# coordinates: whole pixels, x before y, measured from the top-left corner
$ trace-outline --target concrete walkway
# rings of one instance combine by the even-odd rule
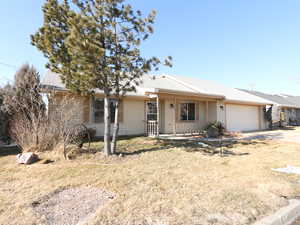
[[[241,134],[241,139],[249,140],[258,139],[276,140],[286,142],[293,142],[300,143],[300,127],[289,127],[287,128],[278,130],[268,131],[250,132]]]
[[[278,141],[300,143],[300,127],[289,127],[287,128],[275,130],[271,130],[252,132],[248,132],[242,133],[237,137],[225,137],[221,139],[217,138],[203,138],[196,135],[196,136],[174,135],[160,135],[159,138],[163,140],[179,140],[186,141],[184,140],[191,141],[221,141],[219,140],[225,141],[246,140],[253,140],[257,139],[264,140],[276,140]]]

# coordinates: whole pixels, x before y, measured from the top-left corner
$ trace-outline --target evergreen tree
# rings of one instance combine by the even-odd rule
[[[157,68],[161,62],[157,57],[147,58],[141,56],[140,47],[141,42],[146,40],[153,31],[152,25],[156,14],[153,10],[145,19],[140,11],[134,11],[129,4],[125,4],[123,0],[66,0],[62,1],[54,0],[47,0],[43,7],[44,17],[44,23],[37,33],[31,36],[32,44],[42,51],[48,59],[47,67],[60,75],[67,88],[76,93],[93,93],[93,89],[101,89],[104,93],[104,121],[105,125],[104,136],[104,151],[106,155],[111,154],[115,149],[118,130],[118,119],[117,119],[119,100],[126,92],[135,90],[135,86],[139,84],[139,79],[143,74]],[[111,151],[110,138],[110,111],[109,102],[112,97],[117,98],[116,109],[116,116],[113,137],[113,151]],[[171,66],[171,57],[168,57],[164,64]]]

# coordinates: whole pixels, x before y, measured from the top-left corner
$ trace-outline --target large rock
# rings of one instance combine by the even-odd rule
[[[18,154],[17,157],[17,162],[20,164],[31,164],[37,161],[38,160],[38,156],[35,154],[31,152],[29,152],[27,153]]]

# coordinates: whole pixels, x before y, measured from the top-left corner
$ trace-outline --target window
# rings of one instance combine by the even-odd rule
[[[93,110],[94,116],[94,122],[97,123],[103,123],[104,121],[104,99],[100,98],[96,98],[95,100],[94,98],[94,106]],[[116,100],[112,99],[110,101],[110,111],[111,123],[114,123],[115,117],[115,110]]]
[[[191,121],[195,120],[195,103],[181,103],[180,106],[180,120],[185,121]]]
[[[104,120],[104,99],[94,99],[93,110],[94,118],[94,122],[97,123],[102,123]]]
[[[111,123],[114,123],[115,122],[115,118],[116,104],[116,100],[115,99],[111,99],[110,102],[110,111]]]
[[[147,121],[152,121],[150,120],[154,121],[152,120],[156,121],[157,119],[157,103],[155,102],[147,102],[146,106],[147,108]]]

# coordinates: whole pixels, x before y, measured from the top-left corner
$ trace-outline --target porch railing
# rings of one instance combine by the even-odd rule
[[[149,136],[157,136],[159,135],[158,130],[158,122],[156,121],[147,121],[146,124],[146,134]]]

